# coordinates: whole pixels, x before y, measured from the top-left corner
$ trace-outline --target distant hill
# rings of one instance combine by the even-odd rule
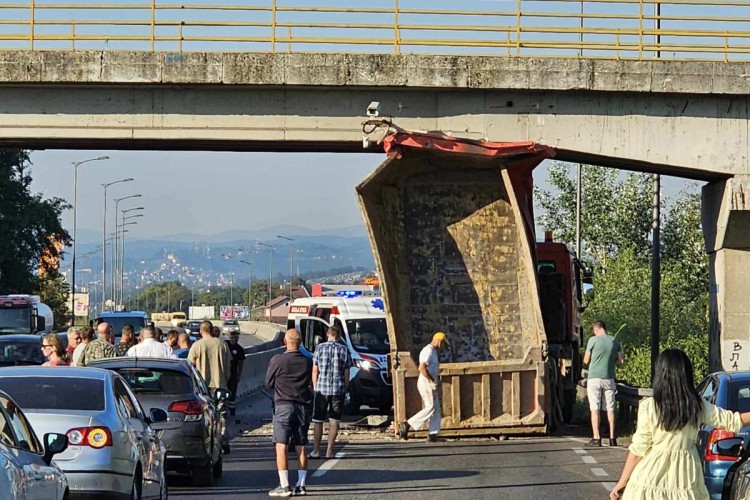
[[[246,282],[249,269],[241,260],[252,263],[253,278],[267,278],[269,271],[269,248],[256,244],[260,242],[274,246],[272,261],[274,279],[288,276],[290,269],[290,245],[288,241],[280,239],[276,235],[284,235],[294,238],[294,272],[299,275],[320,272],[348,267],[374,269],[374,260],[364,226],[355,226],[325,230],[313,230],[296,226],[284,225],[253,231],[229,231],[213,235],[178,234],[148,239],[126,239],[126,270],[135,272],[140,276],[148,276],[161,268],[164,279],[184,279],[186,273],[202,277],[201,282],[209,282],[220,278],[227,279],[228,273],[234,271],[237,280]],[[100,243],[101,235],[89,230],[79,232],[79,241],[77,249],[79,269],[91,268],[95,274],[100,267],[101,253],[95,250]],[[71,258],[69,250],[64,257]]]

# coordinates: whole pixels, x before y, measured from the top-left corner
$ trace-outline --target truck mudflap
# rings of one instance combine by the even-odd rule
[[[382,144],[389,157],[356,188],[378,268],[391,346],[390,364],[393,378],[395,422],[403,422],[422,407],[417,385],[419,352],[436,330],[445,332],[449,341],[441,354],[440,385],[443,435],[481,435],[542,433],[547,431],[549,409],[546,340],[541,313],[535,267],[531,170],[544,159],[554,156],[554,149],[533,143],[486,143],[436,135],[398,131],[384,138]]]

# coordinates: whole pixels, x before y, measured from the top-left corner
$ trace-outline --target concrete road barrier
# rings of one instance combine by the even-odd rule
[[[237,401],[256,392],[265,386],[265,378],[268,365],[272,357],[283,352],[285,348],[279,347],[280,343],[271,341],[257,346],[246,348],[246,353],[250,350],[265,347],[265,349],[258,352],[251,352],[246,355],[242,376],[239,382],[237,392]]]

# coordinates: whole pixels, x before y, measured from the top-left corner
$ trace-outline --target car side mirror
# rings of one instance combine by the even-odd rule
[[[716,441],[712,446],[711,451],[713,454],[721,456],[738,457],[742,455],[744,440],[739,437],[733,437]]]
[[[53,456],[66,450],[68,446],[68,439],[65,434],[55,433],[48,433],[44,435],[44,453],[43,460],[48,466],[51,462]]]
[[[214,394],[214,398],[216,402],[222,402],[228,400],[230,395],[230,392],[226,389],[225,389],[220,388],[215,390]]]
[[[168,417],[168,413],[164,409],[160,408],[151,408],[149,411],[149,415],[148,419],[149,423],[158,423],[167,421]]]
[[[46,327],[46,323],[45,318],[41,316],[37,316],[36,319],[35,326],[37,331],[39,332],[44,331]]]

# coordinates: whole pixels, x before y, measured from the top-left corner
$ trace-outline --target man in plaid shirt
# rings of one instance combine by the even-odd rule
[[[332,458],[334,454],[334,446],[337,435],[349,382],[349,371],[353,364],[348,349],[345,344],[340,341],[342,333],[340,326],[334,325],[327,330],[327,342],[318,345],[315,349],[313,360],[312,382],[314,391],[312,421],[314,425],[314,450],[309,454],[310,458],[319,458],[323,429],[323,422],[327,416],[329,422],[329,428],[326,458]]]

